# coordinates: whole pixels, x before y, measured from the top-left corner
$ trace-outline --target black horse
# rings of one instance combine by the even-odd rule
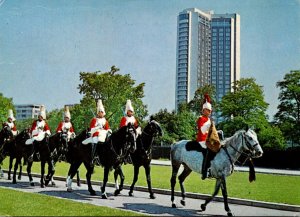
[[[124,159],[128,156],[130,151],[134,151],[136,146],[135,141],[135,136],[136,132],[133,126],[129,124],[130,125],[126,126],[111,134],[104,143],[98,143],[97,147],[96,154],[99,157],[100,163],[104,168],[103,185],[101,189],[103,198],[107,198],[105,191],[105,187],[108,180],[109,171],[113,169],[118,170],[119,167],[124,161]],[[72,163],[69,170],[69,175],[67,179],[67,190],[72,192],[72,179],[81,164],[84,163],[87,170],[86,177],[87,178],[88,190],[92,196],[97,194],[93,189],[91,183],[91,176],[95,166],[90,164],[91,160],[91,145],[83,145],[82,141],[89,137],[88,129],[78,135],[75,139],[75,150],[71,155]],[[124,177],[120,185],[120,189],[124,188],[123,187]],[[114,173],[120,174],[119,171],[117,172]]]
[[[154,193],[153,193],[151,185],[150,166],[151,161],[152,157],[152,145],[155,137],[158,136],[162,136],[163,131],[159,124],[159,123],[154,120],[150,120],[150,121],[145,127],[141,134],[137,139],[137,147],[136,151],[130,154],[131,155],[131,159],[134,167],[134,176],[133,181],[130,187],[129,196],[133,196],[133,192],[134,186],[138,179],[139,172],[139,168],[142,166],[144,167],[148,186],[148,190],[150,194],[150,199],[155,199]]]
[[[11,128],[5,123],[4,123],[0,132],[0,165],[1,165],[6,156],[8,156],[12,145],[13,143],[13,136]],[[0,167],[1,177],[3,173],[2,168]]]
[[[12,150],[11,148],[10,157],[10,166],[12,163],[12,159],[16,158],[13,174],[13,184],[15,184],[17,183],[16,179],[16,175],[18,167],[20,166],[20,170],[18,176],[18,180],[21,180],[22,169],[22,165],[21,161],[23,157],[26,159],[25,152],[26,154],[26,149],[29,151],[33,148],[25,145],[26,140],[30,138],[30,135],[29,128],[26,129],[22,130],[14,139],[14,144]],[[9,169],[8,178],[9,180],[10,178],[10,171]]]
[[[32,145],[29,146],[34,147],[32,146],[36,147],[31,149],[26,149],[26,153],[25,153],[27,164],[27,172],[29,179],[30,185],[34,187],[34,184],[33,179],[31,174],[31,170],[33,162],[41,162],[41,174],[40,185],[43,189],[45,186],[45,165],[47,162],[48,166],[48,172],[47,177],[50,181],[54,173],[54,167],[50,149],[49,146],[49,138],[50,137],[46,136],[45,137],[42,141],[34,141]],[[34,154],[32,158],[33,159],[30,159],[33,152]]]
[[[63,161],[69,163],[70,163],[70,154],[72,151],[74,144],[74,138],[71,137],[69,141],[68,140],[68,133],[66,132],[59,132],[54,134],[49,137],[49,144],[48,144],[50,151],[51,161],[52,159],[53,173],[48,174],[53,176],[55,171],[55,166],[57,162],[59,162]],[[52,185],[56,185],[55,184],[51,177],[47,175],[45,179],[45,185],[47,186],[52,179]],[[77,185],[80,185],[80,182],[79,173],[77,173]]]

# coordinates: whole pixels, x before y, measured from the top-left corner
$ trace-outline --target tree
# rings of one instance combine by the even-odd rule
[[[284,80],[277,82],[276,86],[280,88],[280,92],[278,98],[280,102],[278,106],[278,112],[275,114],[274,119],[277,123],[284,134],[284,135],[287,140],[299,145],[300,143],[300,70],[292,71],[284,76]]]
[[[135,115],[139,120],[143,120],[147,115],[147,106],[143,104],[142,99],[144,96],[144,89],[145,83],[142,83],[135,86],[135,80],[133,80],[129,74],[123,75],[116,73],[120,70],[114,66],[112,66],[110,71],[108,72],[101,73],[101,71],[91,72],[80,72],[80,80],[82,83],[78,85],[79,93],[84,95],[81,103],[85,108],[85,112],[96,111],[96,104],[98,99],[102,99],[106,112],[106,118],[108,119],[112,129],[117,129],[119,124],[120,118],[124,115],[123,113],[125,109],[126,100],[130,98],[135,109]]]
[[[2,93],[0,93],[0,120],[2,124],[3,122],[7,121],[8,115],[8,110],[11,109],[14,111],[14,115],[15,113],[15,109],[14,107],[12,98],[8,98],[4,97]]]
[[[216,92],[214,86],[209,85],[205,85],[205,86],[198,88],[195,92],[194,97],[188,104],[189,109],[194,112],[195,112],[196,115],[201,115],[203,102],[204,100],[204,94],[206,94],[206,93],[210,96],[212,105],[213,105],[215,111],[217,111],[217,107],[218,108],[215,98],[216,100]]]
[[[160,140],[165,144],[169,145],[177,141],[185,139],[189,139],[190,140],[195,139],[196,129],[196,116],[189,110],[187,105],[185,104],[180,104],[179,108],[177,113],[174,112],[176,111],[168,112],[167,109],[161,110],[157,113],[153,115],[153,118],[160,123],[163,129],[164,133],[163,137]]]
[[[230,92],[224,95],[220,103],[220,107],[221,115],[225,120],[217,126],[222,129],[226,136],[231,136],[238,130],[242,129],[246,127],[254,127],[258,133],[259,140],[261,141],[261,145],[266,146],[271,146],[275,149],[281,149],[285,146],[283,138],[281,133],[277,133],[278,131],[277,129],[272,127],[268,122],[266,112],[268,105],[264,100],[263,90],[262,87],[255,83],[255,78],[245,78],[240,80],[233,83],[233,92]],[[270,138],[272,138],[272,143],[270,139]]]

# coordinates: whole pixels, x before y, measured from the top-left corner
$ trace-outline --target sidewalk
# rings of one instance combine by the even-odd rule
[[[290,170],[278,169],[260,168],[255,167],[255,171],[258,173],[265,173],[270,174],[283,175],[300,176],[300,170]],[[153,165],[170,166],[171,166],[171,162],[169,161],[156,160],[152,159],[151,164]],[[250,170],[248,169],[250,168],[246,167],[235,166],[235,171],[247,172]]]

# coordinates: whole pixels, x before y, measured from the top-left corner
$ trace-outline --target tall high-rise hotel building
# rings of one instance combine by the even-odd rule
[[[218,102],[227,92],[231,91],[231,83],[240,79],[240,16],[237,14],[215,14],[212,12],[204,12],[192,7],[192,9],[187,9],[179,13],[178,19],[177,36],[176,80],[176,110],[178,109],[178,105],[183,102],[188,102],[193,99],[195,91],[200,87],[207,84],[211,84],[216,88],[217,98]]]

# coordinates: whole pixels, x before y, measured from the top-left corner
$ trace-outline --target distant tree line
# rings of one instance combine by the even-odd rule
[[[218,118],[222,117],[222,122],[217,124],[217,128],[223,130],[226,137],[233,135],[235,131],[245,128],[247,126],[254,127],[258,134],[259,140],[264,149],[282,150],[286,148],[288,143],[294,146],[300,144],[300,70],[288,72],[282,81],[277,82],[276,86],[280,89],[278,111],[274,117],[274,122],[268,122],[268,117],[266,113],[268,106],[264,99],[263,87],[257,84],[254,78],[243,78],[231,84],[234,92],[230,92],[223,96],[219,103],[216,99],[216,92],[213,86],[206,85],[196,90],[194,97],[188,104],[180,104],[177,112],[173,111],[170,112],[166,109],[162,109],[157,113],[151,116],[159,122],[164,130],[164,136],[154,141],[158,144],[163,145],[169,145],[176,141],[183,139],[196,139],[196,121],[201,112],[204,93],[208,93],[212,97],[213,112]],[[136,84],[135,80],[132,79],[129,73],[124,75],[120,74],[118,68],[112,66],[109,72],[79,72],[80,83],[78,86],[79,93],[83,95],[81,102],[70,109],[72,118],[71,120],[77,133],[89,127],[90,120],[95,116],[96,110],[96,103],[98,99],[102,99],[106,112],[106,117],[114,131],[118,128],[120,119],[124,114],[126,100],[131,98],[135,111],[135,115],[143,127],[146,123],[149,116],[147,107],[143,102],[145,83]],[[4,97],[0,92],[0,119],[2,122],[6,121],[8,109],[14,109],[13,103],[13,99]],[[53,133],[58,124],[62,119],[63,115],[63,109],[56,109],[47,113],[47,120]],[[17,120],[17,124],[19,131],[30,126],[33,120]]]

